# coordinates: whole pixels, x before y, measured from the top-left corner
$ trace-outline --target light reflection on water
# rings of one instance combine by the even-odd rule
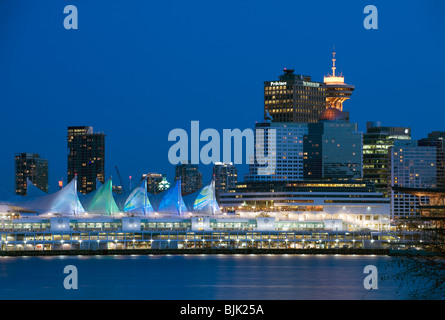
[[[389,281],[379,282],[379,288],[370,292],[363,287],[363,281],[366,275],[362,272],[365,266],[371,264],[383,271],[388,262],[394,258],[382,256],[303,255],[151,255],[147,256],[73,256],[51,257],[0,257],[0,299],[108,299],[201,300],[248,300],[341,299],[402,299],[394,295],[397,285]],[[75,265],[78,270],[78,290],[65,290],[62,282],[66,276],[63,272],[65,265]]]

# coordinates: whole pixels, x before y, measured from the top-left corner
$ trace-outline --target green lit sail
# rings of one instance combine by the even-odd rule
[[[110,177],[96,192],[94,196],[88,209],[89,214],[90,213],[106,215],[115,215],[121,213],[114,199],[112,191],[112,181]]]

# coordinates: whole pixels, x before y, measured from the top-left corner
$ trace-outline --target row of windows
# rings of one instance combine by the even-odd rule
[[[290,232],[247,232],[239,233],[235,232],[225,233],[217,233],[213,232],[205,233],[187,233],[179,232],[166,234],[152,233],[119,233],[87,234],[81,233],[59,234],[38,233],[32,234],[0,234],[2,241],[88,241],[113,240],[117,241],[122,240],[132,241],[151,240],[188,240],[192,241],[213,240],[258,240],[262,239],[281,240],[323,239],[339,240],[346,239],[358,239],[363,240],[370,239],[371,235],[358,232],[323,232],[305,231]],[[315,223],[299,222],[297,223],[277,223],[278,229],[320,229],[324,227],[324,223]],[[406,234],[400,234],[399,238],[408,238],[414,235]],[[380,237],[387,237],[391,235],[380,235]]]

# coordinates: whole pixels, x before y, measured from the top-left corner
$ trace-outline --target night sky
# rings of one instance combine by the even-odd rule
[[[255,121],[263,121],[263,81],[277,80],[284,67],[295,69],[295,73],[311,76],[314,81],[321,81],[331,70],[332,49],[335,44],[338,71],[343,73],[346,82],[356,87],[351,99],[345,103],[345,110],[350,112],[351,122],[357,122],[361,131],[366,131],[366,121],[381,121],[384,126],[411,126],[414,139],[425,137],[431,131],[445,130],[443,97],[445,69],[444,58],[445,5],[443,1],[378,1],[374,0],[326,1],[237,1],[61,0],[0,0],[0,93],[1,123],[0,186],[12,191],[14,187],[14,154],[18,152],[38,153],[49,161],[50,175],[50,191],[57,190],[57,179],[66,178],[66,130],[68,126],[88,125],[106,134],[106,176],[116,177],[115,164],[124,177],[137,177],[146,172],[166,173],[169,180],[173,180],[174,166],[168,162],[168,150],[174,144],[166,139],[172,129],[181,128],[190,133],[190,121],[199,120],[201,129],[214,128],[222,134],[222,129],[253,128]],[[63,27],[64,7],[69,4],[77,5],[79,16],[79,30],[67,30]],[[365,30],[363,8],[370,3],[378,8],[378,30]],[[201,165],[205,184],[211,177],[211,166]]]

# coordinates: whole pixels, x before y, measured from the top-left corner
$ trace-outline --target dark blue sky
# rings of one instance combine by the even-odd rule
[[[445,6],[443,1],[363,1],[359,0],[337,1],[237,1],[59,0],[0,0],[0,93],[1,123],[0,186],[14,190],[14,152],[38,153],[49,160],[51,189],[55,189],[57,180],[66,176],[66,127],[72,125],[90,125],[106,134],[106,176],[116,176],[114,166],[118,165],[123,176],[139,176],[146,171],[166,173],[169,179],[173,178],[174,167],[168,163],[168,150],[173,143],[166,139],[173,128],[182,128],[190,132],[190,121],[199,119],[201,129],[214,128],[222,134],[222,129],[250,128],[263,117],[263,81],[276,80],[283,67],[292,68],[299,74],[311,75],[314,81],[322,81],[324,75],[330,72],[332,47],[335,43],[338,70],[343,72],[346,82],[356,86],[353,96],[344,106],[351,113],[351,122],[358,122],[360,131],[366,131],[366,121],[380,121],[387,126],[411,126],[414,138],[422,138],[432,131],[444,130],[443,80],[445,73],[444,54]],[[376,5],[379,13],[379,30],[366,30],[363,26],[363,8],[369,4]],[[69,4],[75,4],[79,11],[79,30],[65,30],[63,8]],[[201,165],[205,180],[210,179],[210,166]]]

